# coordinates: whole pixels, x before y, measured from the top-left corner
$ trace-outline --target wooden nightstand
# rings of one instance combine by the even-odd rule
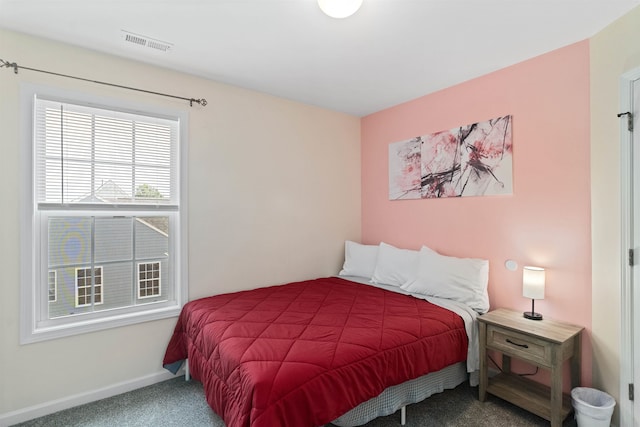
[[[524,318],[521,312],[504,309],[498,309],[478,317],[480,334],[480,371],[479,400],[484,401],[488,392],[550,421],[552,427],[560,427],[564,419],[572,411],[570,396],[562,392],[563,380],[563,361],[570,359],[572,388],[580,385],[581,363],[581,334],[583,327],[547,319],[537,321]],[[546,386],[512,373],[510,367],[512,357],[519,359],[551,371],[551,387]],[[488,372],[487,353],[488,349],[502,353],[502,372],[489,380]]]

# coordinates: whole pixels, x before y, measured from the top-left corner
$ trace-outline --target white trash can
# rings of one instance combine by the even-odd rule
[[[616,403],[614,398],[610,395],[602,391],[590,388],[582,387],[575,387],[571,392],[572,405],[575,411],[575,417],[578,427],[610,427],[611,417]]]

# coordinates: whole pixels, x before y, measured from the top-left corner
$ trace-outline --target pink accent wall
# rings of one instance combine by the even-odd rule
[[[589,43],[583,41],[484,76],[365,117],[362,122],[362,243],[376,244],[382,241],[401,247],[417,249],[424,244],[446,255],[489,259],[490,263],[489,293],[492,308],[505,307],[525,311],[531,309],[531,301],[522,296],[522,265],[545,266],[547,273],[545,300],[536,301],[536,310],[545,316],[584,326],[582,384],[591,386],[591,276]],[[513,195],[395,201],[388,201],[388,144],[413,137],[511,114],[513,118]],[[508,271],[503,264],[509,258],[519,263],[517,272]],[[543,373],[539,380],[546,381]]]

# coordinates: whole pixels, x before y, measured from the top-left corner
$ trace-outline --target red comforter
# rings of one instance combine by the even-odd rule
[[[370,286],[332,277],[209,297],[190,302],[184,306],[162,363],[169,369],[177,370],[178,362],[188,358],[191,376],[203,383],[207,401],[214,411],[222,417],[228,427],[312,427],[328,423],[359,404],[379,394],[386,388],[464,360],[467,353],[467,337],[462,319],[455,313],[422,300]]]

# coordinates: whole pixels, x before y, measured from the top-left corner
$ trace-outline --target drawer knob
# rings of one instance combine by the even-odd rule
[[[525,348],[529,348],[527,344],[522,344],[516,343],[507,338],[506,341],[508,343],[515,345],[519,347]]]

